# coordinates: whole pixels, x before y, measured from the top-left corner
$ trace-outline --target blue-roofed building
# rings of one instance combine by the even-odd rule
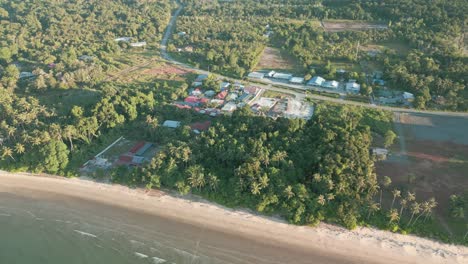
[[[308,81],[307,85],[318,86],[322,86],[322,85],[325,81],[325,79],[319,76],[314,76],[313,78]]]

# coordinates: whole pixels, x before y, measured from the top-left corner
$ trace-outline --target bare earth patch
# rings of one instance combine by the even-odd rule
[[[370,30],[372,29],[383,30],[388,28],[388,26],[383,24],[374,23],[358,21],[352,21],[341,20],[337,21],[323,21],[322,23],[322,27],[323,27],[325,31],[333,32],[346,31],[351,31]]]
[[[144,70],[143,73],[144,74],[156,76],[165,75],[184,75],[190,72],[188,71],[171,65],[165,64],[164,65],[160,65],[154,68]]]
[[[280,49],[270,47],[266,47],[261,56],[260,61],[256,67],[256,70],[282,70],[291,72],[297,72],[301,70],[298,67],[299,64],[293,58],[282,53]]]

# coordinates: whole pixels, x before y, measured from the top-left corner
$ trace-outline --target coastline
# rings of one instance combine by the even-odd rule
[[[322,223],[318,227],[294,226],[275,218],[255,215],[243,210],[232,209],[223,207],[198,198],[176,197],[160,191],[147,192],[141,189],[131,189],[125,186],[100,183],[76,178],[70,179],[59,177],[45,177],[22,173],[17,174],[0,171],[0,192],[3,192],[40,199],[47,197],[58,200],[64,196],[83,200],[94,204],[99,207],[99,204],[128,209],[146,215],[151,215],[197,227],[239,237],[243,239],[256,241],[263,244],[267,247],[278,247],[278,254],[282,250],[286,251],[303,252],[304,258],[312,256],[320,256],[324,259],[330,258],[332,264],[342,261],[348,263],[468,263],[468,247],[450,245],[410,235],[404,235],[368,228],[359,228],[352,231],[339,227]],[[303,263],[308,263],[305,258]]]

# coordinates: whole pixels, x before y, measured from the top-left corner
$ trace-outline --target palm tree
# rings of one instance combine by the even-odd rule
[[[369,219],[371,215],[372,215],[376,212],[380,210],[380,205],[378,203],[371,201],[368,207],[368,212],[367,219]]]
[[[208,176],[209,181],[209,185],[212,190],[215,191],[217,190],[219,184],[219,180],[217,176],[210,174]]]
[[[412,203],[414,204],[411,204],[410,208],[411,212],[411,217],[409,223],[408,221],[408,225],[410,225],[415,214],[418,214],[421,210],[420,204],[416,202]]]
[[[389,187],[392,181],[390,180],[392,179],[387,176],[384,176],[381,182],[382,185],[385,189]],[[382,207],[382,202],[383,188],[381,188],[380,191],[380,204]]]
[[[393,197],[392,203],[391,205],[391,209],[393,209],[393,206],[396,198],[399,197],[397,198],[401,197],[401,191],[397,189],[395,189],[392,191]]]
[[[320,182],[321,180],[321,175],[317,173],[316,172],[313,176],[313,180],[316,182]]]
[[[317,199],[317,203],[318,203],[323,206],[324,205],[325,205],[326,200],[324,196],[325,195],[319,195]]]
[[[399,220],[400,217],[397,210],[395,209],[391,209],[388,214],[387,216],[389,217],[389,224],[398,220]]]
[[[400,210],[399,214],[401,218],[403,211],[407,206],[408,201],[405,197],[404,199],[401,199],[400,202]]]
[[[23,144],[19,143],[16,143],[15,146],[15,152],[18,154],[23,154],[25,152],[25,148]]]
[[[437,205],[438,204],[434,197],[433,197],[428,200],[428,207],[426,212],[425,221],[426,221],[428,217],[432,214],[432,211]]]
[[[67,138],[70,144],[71,151],[73,151],[74,148],[73,143],[73,138],[76,134],[77,133],[76,128],[72,125],[68,125],[64,128],[63,133],[64,137]]]
[[[4,148],[3,146],[2,154],[2,158],[10,157],[11,159],[15,160],[13,156],[13,152],[11,148],[6,146]]]
[[[252,182],[251,186],[251,190],[252,194],[256,195],[260,194],[260,189],[261,191],[260,185],[256,182]]]
[[[260,177],[259,182],[261,190],[262,189],[267,187],[269,182],[269,179],[267,175],[268,174],[264,174],[264,175]]]
[[[283,192],[284,192],[284,193],[288,200],[292,198],[293,196],[294,198],[295,193],[294,193],[291,185],[288,185]]]
[[[329,201],[334,200],[335,196],[333,193],[328,193],[327,196],[327,200]]]
[[[465,241],[468,235],[468,224],[466,224],[467,231],[464,236],[464,239]]]
[[[407,195],[407,201],[410,202],[415,201],[416,198],[415,193],[409,192],[408,190]]]

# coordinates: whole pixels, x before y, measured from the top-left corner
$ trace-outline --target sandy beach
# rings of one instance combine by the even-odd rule
[[[101,208],[130,211],[143,225],[145,221],[151,222],[153,218],[165,223],[167,232],[175,234],[183,233],[188,239],[194,235],[203,232],[204,236],[200,243],[200,252],[210,249],[226,255],[231,259],[230,263],[448,263],[468,263],[468,247],[449,245],[413,236],[396,234],[369,228],[360,228],[350,231],[343,228],[323,223],[314,228],[290,225],[281,220],[252,214],[246,211],[227,208],[193,197],[179,197],[158,191],[146,192],[145,190],[131,189],[123,186],[98,183],[87,180],[32,176],[28,174],[15,174],[0,172],[0,193],[8,193],[37,200],[42,199],[67,202],[67,206],[86,206],[98,212]]]

